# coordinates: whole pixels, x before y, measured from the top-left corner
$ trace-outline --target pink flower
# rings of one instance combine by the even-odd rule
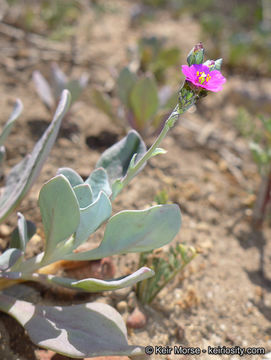
[[[186,77],[186,80],[198,87],[200,87],[210,91],[217,92],[222,90],[222,86],[226,81],[225,77],[217,70],[210,71],[210,68],[206,65],[199,64],[195,64],[190,66],[184,65],[182,65],[182,71]]]

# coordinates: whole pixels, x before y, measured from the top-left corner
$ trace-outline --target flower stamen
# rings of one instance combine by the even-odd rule
[[[219,70],[213,69],[212,71],[207,65],[201,64],[194,64],[190,66],[184,65],[182,66],[182,70],[185,76],[186,76],[186,80],[190,82],[197,87],[203,88],[207,90],[216,92],[222,90],[222,85],[227,81],[222,75]]]
[[[199,76],[197,71],[198,80],[200,84],[203,84],[205,82],[206,74],[203,72],[199,72]]]

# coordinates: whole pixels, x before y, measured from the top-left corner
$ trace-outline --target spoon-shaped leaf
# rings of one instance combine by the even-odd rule
[[[40,207],[46,240],[45,252],[43,260],[50,258],[56,250],[58,244],[64,240],[69,238],[76,230],[79,224],[80,216],[79,205],[75,194],[69,182],[66,177],[62,175],[58,175],[46,183],[41,189],[38,202]]]
[[[112,191],[109,182],[108,176],[106,171],[102,168],[99,168],[94,170],[86,180],[85,183],[90,185],[91,189],[92,189],[94,201],[98,198],[100,191],[104,191],[109,198],[112,193]]]
[[[81,185],[76,185],[73,189],[77,198],[79,205],[80,208],[84,208],[90,205],[93,201],[93,195],[91,187],[87,184],[79,184]]]
[[[132,72],[126,67],[121,71],[117,80],[117,93],[119,97],[123,104],[124,105],[128,108],[130,107],[130,98],[129,100],[130,93],[132,89],[135,84],[137,79],[136,75]]]
[[[101,303],[88,303],[80,305],[64,306],[50,306],[34,305],[28,302],[16,299],[0,293],[0,309],[12,316],[25,328],[32,342],[41,347],[52,350],[64,355],[79,358],[113,355],[120,356],[134,356],[143,354],[144,349],[140,347],[128,344],[127,339],[127,331],[123,319],[117,311],[109,305]]]
[[[95,230],[99,228],[101,224],[105,221],[111,216],[112,208],[110,201],[107,196],[104,192],[100,192],[99,196],[96,201],[91,204],[87,207],[80,210],[80,222],[75,235],[75,248],[81,244],[88,239],[88,238]]]
[[[101,156],[96,166],[104,168],[107,172],[109,179],[110,184],[114,183],[116,180],[121,178],[125,176],[129,167],[130,162],[134,155],[137,154],[135,162],[136,162],[144,155],[146,151],[146,147],[143,140],[140,136],[135,130],[131,130],[128,135],[105,151]]]
[[[155,114],[158,109],[159,105],[158,90],[155,81],[152,78],[146,77],[139,79],[132,89],[130,96],[131,107],[136,118],[135,123],[136,128],[139,132],[143,131],[145,127],[147,122],[150,121]]]
[[[179,230],[181,225],[181,214],[178,206],[174,204],[168,205],[160,205],[152,207],[146,210],[124,211],[120,212],[112,217],[108,222],[103,239],[99,247],[95,249],[86,252],[69,254],[64,258],[72,260],[89,260],[98,259],[116,254],[121,254],[133,252],[143,252],[152,250],[163,246],[169,243],[175,237]]]
[[[72,187],[76,186],[77,185],[83,184],[84,182],[80,175],[77,172],[70,168],[64,167],[63,168],[59,168],[57,171],[57,175],[63,174],[69,181]]]

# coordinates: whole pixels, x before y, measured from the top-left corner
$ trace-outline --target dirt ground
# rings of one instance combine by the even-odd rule
[[[152,204],[157,193],[162,190],[167,190],[170,201],[179,204],[183,218],[183,224],[176,240],[195,247],[200,253],[183,272],[160,293],[151,306],[142,308],[147,317],[147,325],[142,329],[129,331],[129,343],[144,345],[181,345],[205,349],[209,346],[265,347],[266,352],[271,351],[271,259],[270,224],[266,223],[262,231],[254,231],[250,225],[252,207],[259,182],[256,165],[252,162],[246,140],[241,137],[234,126],[239,106],[248,103],[258,111],[258,88],[268,100],[271,87],[271,79],[255,77],[252,73],[245,76],[232,74],[223,69],[227,81],[222,92],[210,95],[199,103],[195,111],[186,113],[179,121],[162,144],[167,153],[151,160],[143,171],[115,201],[114,212],[124,209],[142,209]],[[90,74],[89,84],[75,108],[71,120],[79,130],[68,133],[62,130],[37,181],[20,206],[19,211],[40,226],[40,215],[37,209],[37,199],[42,184],[53,176],[59,167],[71,167],[84,177],[88,175],[103,151],[121,137],[121,130],[91,103],[91,89],[97,85],[105,87],[112,82],[112,69],[118,69],[127,64],[126,47],[134,45],[141,35],[162,35],[167,37],[170,43],[181,47],[183,64],[190,48],[201,39],[198,25],[186,15],[177,20],[172,18],[165,12],[159,13],[155,22],[147,22],[136,28],[131,28],[129,20],[132,5],[127,2],[114,0],[111,5],[115,10],[100,14],[90,11],[81,16],[75,35],[76,43],[76,65],[72,65],[69,44],[63,43],[64,55],[61,64],[64,70],[79,73],[86,71]],[[36,94],[31,79],[32,72],[37,69],[47,75],[49,62],[43,52],[25,40],[17,40],[0,32],[0,47],[14,49],[13,55],[8,57],[0,56],[0,87],[1,125],[7,120],[14,100],[19,97],[24,105],[24,111],[11,134],[7,146],[7,171],[30,150],[52,118]],[[46,359],[46,352],[41,352],[29,342],[23,330],[13,319],[1,313],[0,318],[0,358],[10,360]],[[61,304],[97,299],[96,295],[78,295],[35,286],[32,295],[38,301]],[[98,301],[105,301],[117,308],[120,301],[127,301],[127,308],[122,314],[125,320],[135,307],[135,295],[132,289],[98,296]],[[138,255],[128,255],[114,258],[119,276],[137,269]],[[0,249],[5,249],[16,220],[14,213],[0,228]],[[35,237],[28,250],[29,256],[42,250],[42,237]],[[209,359],[213,356],[202,354],[198,357],[180,356],[152,356],[158,359]],[[226,359],[237,360],[238,356],[218,356],[214,359]],[[263,356],[244,356],[243,359],[262,359]],[[48,359],[64,358],[47,354]],[[241,96],[244,88],[248,91],[247,97]],[[184,80],[180,71],[179,84]],[[145,142],[150,145],[152,139],[148,138]]]

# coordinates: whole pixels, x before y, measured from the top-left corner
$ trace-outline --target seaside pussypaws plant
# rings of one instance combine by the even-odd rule
[[[68,79],[66,75],[62,71],[56,63],[51,64],[51,79],[50,83],[46,80],[44,76],[37,70],[33,72],[32,78],[35,85],[36,91],[46,107],[52,112],[54,111],[57,103],[64,89],[70,90],[71,98],[71,105],[73,105],[77,100],[88,83],[89,75],[84,73],[77,79]]]
[[[143,267],[131,274],[117,279],[103,280],[92,278],[78,280],[48,273],[48,266],[59,260],[97,260],[111,255],[150,251],[168,244],[179,231],[181,224],[181,214],[178,206],[174,204],[159,205],[143,210],[124,210],[112,216],[112,202],[124,188],[144,167],[147,161],[154,156],[165,153],[159,146],[165,136],[181,114],[194,104],[201,95],[190,88],[186,81],[186,93],[180,92],[180,97],[177,105],[167,120],[160,134],[148,150],[140,136],[135,130],[131,130],[128,135],[103,153],[97,163],[95,168],[85,181],[71,168],[60,168],[55,177],[48,181],[41,189],[38,202],[45,234],[45,247],[43,252],[28,260],[25,256],[25,250],[33,232],[22,214],[18,214],[18,226],[9,248],[0,257],[0,309],[15,318],[27,331],[32,341],[39,346],[53,350],[62,354],[77,358],[112,355],[125,355],[132,358],[144,354],[144,347],[128,345],[126,328],[120,315],[110,306],[100,303],[89,303],[81,305],[63,306],[44,306],[16,298],[9,287],[23,281],[33,281],[56,285],[80,291],[91,292],[113,290],[133,285],[154,275],[151,269]],[[91,250],[77,251],[78,247],[87,241],[105,222],[105,228],[103,238],[99,246]]]
[[[41,138],[36,144],[31,153],[21,160],[17,165],[13,167],[9,173],[4,179],[4,185],[1,190],[0,201],[0,222],[3,222],[12,211],[17,207],[31,187],[36,179],[56,139],[62,119],[68,110],[70,95],[65,91],[59,104],[51,123]],[[9,119],[5,125],[0,136],[0,161],[1,175],[3,176],[3,171],[5,150],[4,143],[17,119],[22,112],[23,106],[20,100],[17,100],[13,111]]]
[[[180,58],[180,50],[176,47],[167,46],[165,38],[161,38],[154,36],[149,37],[144,37],[140,38],[136,47],[129,49],[129,53],[131,60],[131,66],[137,69],[137,74],[151,72],[155,78],[158,83],[164,83],[166,76],[166,71],[167,69],[178,65]]]
[[[159,130],[176,102],[176,96],[172,94],[171,90],[165,86],[159,89],[155,79],[151,74],[144,74],[138,75],[125,66],[120,72],[116,82],[116,93],[118,100],[117,105],[113,105],[114,103],[110,97],[98,89],[94,89],[92,93],[92,100],[97,107],[102,111],[113,121],[125,129],[132,128],[139,132],[143,136],[151,135]]]

